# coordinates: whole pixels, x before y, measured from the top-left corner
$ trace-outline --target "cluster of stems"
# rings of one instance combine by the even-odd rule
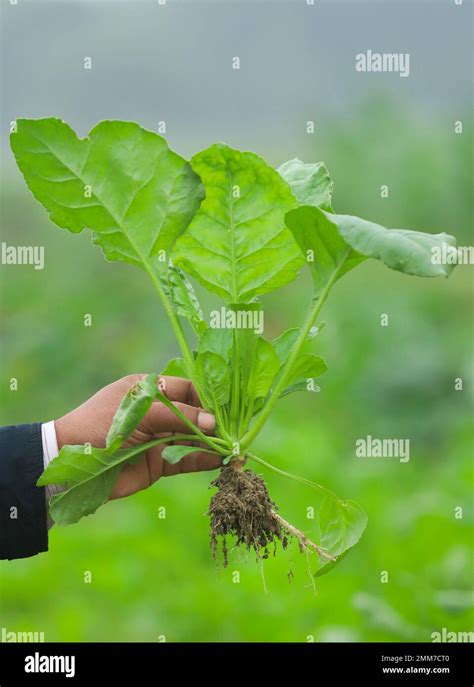
[[[339,275],[339,269],[336,269],[324,287],[313,296],[306,318],[293,347],[283,367],[276,383],[271,390],[260,412],[252,422],[254,410],[253,401],[247,404],[241,392],[239,338],[235,329],[233,335],[231,396],[229,411],[224,407],[216,405],[214,409],[216,416],[216,429],[217,437],[210,437],[201,433],[198,428],[180,413],[173,404],[169,403],[170,409],[181,417],[194,431],[195,437],[208,446],[214,451],[229,458],[257,458],[247,451],[268,420],[281,394],[286,388],[295,362],[311,331],[332,287]],[[184,361],[190,377],[194,382],[194,365],[192,352],[180,322],[158,278],[151,268],[148,272],[168,317],[181,349]],[[346,255],[339,265],[343,265]]]

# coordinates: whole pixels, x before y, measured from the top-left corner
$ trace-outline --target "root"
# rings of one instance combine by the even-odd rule
[[[277,506],[270,498],[264,482],[259,476],[248,470],[242,470],[230,465],[223,468],[218,478],[210,484],[218,489],[211,499],[208,514],[211,519],[211,549],[216,560],[221,547],[224,568],[228,563],[228,553],[227,536],[235,537],[237,546],[243,545],[248,551],[254,550],[259,560],[269,558],[271,547],[275,555],[278,540],[285,549],[288,543],[287,533],[274,515]]]
[[[321,547],[317,545],[304,534],[303,532],[292,525],[279,515],[278,513],[274,512],[273,515],[280,523],[285,530],[291,535],[297,539],[301,552],[315,551],[319,556],[328,560],[335,561],[336,557],[330,554]]]
[[[211,519],[211,549],[216,562],[221,551],[224,568],[228,563],[228,551],[227,536],[235,537],[237,546],[243,545],[248,551],[253,550],[260,561],[269,557],[271,551],[275,555],[279,541],[285,550],[291,537],[298,542],[300,551],[305,553],[316,552],[322,559],[337,560],[306,536],[303,532],[292,525],[277,513],[277,506],[271,499],[264,481],[261,477],[249,470],[243,470],[243,464],[236,465],[230,464],[222,469],[218,478],[211,482],[211,486],[217,487],[218,491],[212,496],[208,513]]]

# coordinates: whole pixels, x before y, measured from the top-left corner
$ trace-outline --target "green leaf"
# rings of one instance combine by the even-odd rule
[[[293,328],[285,331],[273,341],[273,345],[280,361],[280,366],[284,365],[300,333],[300,328]]]
[[[319,525],[321,533],[321,540],[319,545],[328,553],[337,557],[337,560],[321,562],[315,576],[320,576],[328,572],[345,557],[347,553],[360,539],[366,527],[368,518],[365,512],[355,501],[339,499],[335,494],[319,484],[280,469],[252,453],[247,451],[247,456],[252,460],[287,478],[294,480],[319,492],[324,495],[319,514]]]
[[[330,571],[360,539],[366,527],[368,518],[361,506],[354,501],[337,499],[327,495],[322,502],[319,514],[319,524],[321,532],[320,546],[333,555],[338,557],[337,561],[323,563],[314,576],[320,576]]]
[[[303,263],[297,247],[284,222],[286,212],[297,203],[290,189],[277,172],[255,154],[234,150],[223,144],[216,144],[192,158],[191,165],[204,184],[206,197],[188,228],[174,246],[173,261],[198,280],[208,289],[216,293],[228,302],[239,303],[247,301],[257,295],[269,292],[292,281]]]
[[[367,525],[367,516],[359,504],[351,500],[336,499],[326,496],[323,500],[320,508],[319,517],[319,522],[322,536],[320,542],[322,547],[329,551],[333,555],[339,556],[345,551],[353,547],[360,539]]]
[[[448,265],[438,264],[433,259],[433,251],[440,250],[443,244],[454,247],[457,243],[454,237],[445,233],[431,234],[416,231],[401,229],[387,229],[382,226],[354,216],[342,215],[330,215],[340,234],[347,243],[356,251],[365,257],[378,259],[391,269],[415,276],[426,277],[448,276],[454,268],[453,264]]]
[[[128,438],[140,423],[147,413],[151,406],[156,394],[158,381],[158,374],[151,374],[136,384],[126,393],[115,414],[106,439],[106,447],[111,453],[117,450]]]
[[[287,380],[288,386],[280,393],[279,398],[283,398],[292,393],[299,391],[308,391],[308,380],[317,378],[327,371],[327,365],[325,361],[322,357],[306,353],[300,353],[296,359]],[[275,380],[276,382],[280,377],[280,373]]]
[[[161,373],[162,376],[167,376],[180,377],[185,379],[189,378],[187,370],[186,364],[183,358],[174,358],[169,361]]]
[[[163,138],[131,122],[103,121],[93,128],[86,139],[80,139],[67,124],[58,119],[49,118],[36,120],[17,119],[17,131],[11,135],[11,146],[18,164],[28,186],[37,200],[43,204],[55,224],[72,232],[79,232],[88,227],[94,232],[94,243],[99,244],[108,259],[125,261],[158,272],[166,268],[167,261],[160,252],[169,250],[179,235],[185,230],[200,204],[204,192],[199,179],[185,160],[171,150]]]
[[[339,278],[363,261],[366,258],[350,248],[340,235],[335,224],[331,221],[323,211],[311,206],[303,206],[291,211],[286,216],[286,222],[306,258],[313,280],[315,292],[320,293],[332,278]]]
[[[332,561],[322,562],[318,570],[314,573],[314,577],[319,577],[324,575],[332,571],[332,569],[338,565],[342,562],[349,552],[349,550],[345,551],[345,552],[338,556],[336,560]]]
[[[433,259],[433,250],[439,250],[443,243],[452,246],[456,245],[454,237],[444,233],[434,235],[409,230],[387,229],[379,225],[352,216],[329,214],[316,207],[303,206],[287,213],[286,221],[301,249],[305,255],[312,274],[316,293],[320,293],[330,281],[334,282],[367,258],[376,258],[392,269],[412,275],[427,277],[448,276],[455,266],[438,264]]]
[[[225,328],[215,328],[209,327],[201,336],[199,343],[199,353],[207,353],[205,352],[215,353],[227,361],[230,359],[232,347],[232,330]]]
[[[289,185],[293,193],[299,202],[304,205],[312,205],[320,207],[325,210],[332,212],[331,202],[333,189],[333,184],[325,164],[321,162],[310,164],[306,164],[296,158],[281,165],[277,170],[280,174]]]
[[[327,370],[327,366],[323,358],[311,354],[301,353],[297,358],[295,362],[291,373],[288,379],[289,386],[280,393],[279,398],[282,398],[295,392],[308,390],[308,378],[315,378],[321,375]],[[280,362],[280,373],[300,333],[300,329],[295,328],[287,330],[273,342],[274,347],[278,355]],[[307,342],[311,341],[324,327],[324,323],[321,323],[320,327],[313,327],[310,332],[307,338]],[[279,379],[280,374],[276,377],[275,382]],[[301,378],[304,378],[300,381],[295,381]],[[320,390],[318,386],[316,390]]]
[[[192,453],[201,452],[205,451],[211,453],[215,453],[207,449],[194,446],[172,445],[173,446],[168,446],[163,450],[162,457],[170,463],[174,464],[180,461],[184,457]]]
[[[297,381],[301,379],[317,378],[327,371],[327,366],[325,361],[321,356],[317,356],[313,354],[303,353],[297,357],[291,371],[288,381],[289,383]]]
[[[262,337],[257,337],[255,354],[247,385],[247,394],[249,401],[266,397],[277,374],[280,368],[280,362],[277,354],[272,344]]]
[[[259,398],[255,400],[252,416],[256,415],[261,411],[265,404],[265,399],[263,398]]]
[[[282,367],[285,364],[288,357],[296,342],[301,330],[298,328],[293,328],[285,331],[273,341],[273,345],[278,356]],[[312,327],[305,342],[310,342],[324,329],[325,323],[321,322],[319,326]]]
[[[54,522],[60,525],[73,524],[84,516],[92,514],[109,499],[121,469],[123,465],[148,449],[152,445],[156,445],[156,441],[111,453],[109,449],[92,448],[83,446],[64,446],[57,457],[50,462],[47,468],[37,482],[37,486],[45,486],[49,484],[67,485],[68,490],[55,495],[50,499],[49,512]]]
[[[308,384],[307,379],[296,383],[289,386],[281,393],[279,397],[280,399],[295,392],[302,391],[308,391]],[[319,387],[317,387],[312,391],[319,391]]]
[[[230,395],[231,380],[229,370],[228,362],[218,354],[207,351],[198,354],[195,363],[196,375],[199,395],[208,409],[215,409],[229,401]]]
[[[176,267],[170,262],[166,276],[162,278],[164,288],[165,292],[172,304],[177,315],[184,317],[188,319],[196,334],[199,336],[206,330],[207,325],[204,319],[202,310],[193,287],[182,270]]]
[[[239,369],[241,398],[242,399],[246,396],[248,383],[255,357],[257,355],[258,333],[263,332],[264,315],[262,305],[260,301],[256,300],[255,301],[238,304],[229,304],[228,308],[235,316],[235,323],[233,331],[233,346],[235,346],[238,360],[237,363]]]

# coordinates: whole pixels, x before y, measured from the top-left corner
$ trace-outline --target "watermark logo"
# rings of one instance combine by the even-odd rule
[[[7,628],[3,627],[1,628],[0,641],[3,643],[21,643],[44,642],[45,640],[43,631],[40,632],[36,631],[23,631],[25,632],[9,631]]]
[[[453,265],[458,264],[465,265],[474,264],[474,246],[463,246],[455,247],[444,242],[439,246],[433,246],[431,249],[431,260],[432,264],[443,265]]]
[[[53,656],[41,655],[37,652],[33,655],[25,656],[25,673],[62,673],[68,678],[75,676],[75,656]]]
[[[263,310],[249,310],[241,309],[237,310],[229,309],[223,306],[218,310],[213,310],[210,314],[210,327],[214,329],[251,329],[257,334],[262,334],[264,330],[264,315]]]
[[[367,434],[367,438],[360,438],[356,440],[356,456],[363,458],[398,458],[400,462],[408,462],[410,459],[410,439],[399,439],[391,438],[379,439]]]
[[[431,641],[434,643],[474,643],[474,632],[464,631],[466,632],[458,631],[449,631],[444,627],[439,631],[435,631],[431,633]]]
[[[0,253],[1,264],[6,265],[33,265],[35,270],[40,270],[44,269],[44,246],[11,246],[2,241]]]
[[[393,72],[398,73],[400,77],[408,77],[410,72],[410,57],[409,53],[376,53],[369,49],[364,53],[358,53],[355,58],[355,67],[357,72]]]

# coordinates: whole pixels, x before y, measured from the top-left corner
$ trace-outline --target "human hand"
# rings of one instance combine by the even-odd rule
[[[106,386],[80,406],[61,418],[55,421],[56,432],[59,450],[66,444],[81,444],[88,443],[97,448],[105,447],[107,434],[116,411],[127,391],[147,375],[134,374],[124,377]],[[183,473],[217,469],[221,464],[221,457],[196,449],[196,452],[188,455],[173,465],[161,458],[165,445],[158,445],[147,450],[136,465],[126,464],[122,469],[111,496],[112,499],[124,497],[146,488],[162,477]],[[211,433],[215,425],[215,418],[200,407],[198,396],[191,382],[177,377],[160,377],[160,389],[186,417],[199,427],[206,434]],[[184,423],[165,405],[157,401],[153,403],[151,409],[123,446],[126,447],[135,446],[174,433],[189,433],[189,427]]]

